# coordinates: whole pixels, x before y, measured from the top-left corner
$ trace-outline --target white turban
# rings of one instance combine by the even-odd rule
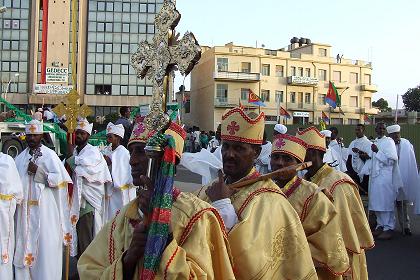
[[[319,132],[327,138],[331,138],[332,132],[329,130],[323,130]]]
[[[86,132],[91,135],[93,127],[93,124],[91,124],[85,119],[81,119],[80,121],[79,119],[78,126],[77,124],[76,130],[82,130]]]
[[[30,134],[37,135],[42,134],[44,133],[43,128],[43,123],[37,120],[33,120],[26,124],[25,127],[25,132],[26,134]]]
[[[286,134],[287,132],[287,127],[285,125],[281,124],[276,124],[274,128],[274,130],[281,134]]]
[[[386,129],[388,134],[400,132],[400,128],[401,129],[399,125],[397,124],[389,126]]]
[[[124,138],[125,129],[124,128],[122,124],[114,125],[114,124],[110,122],[107,126],[107,134],[112,134],[122,137],[120,138]]]

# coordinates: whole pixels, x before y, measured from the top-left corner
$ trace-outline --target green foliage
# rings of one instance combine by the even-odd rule
[[[381,98],[376,101],[374,101],[372,102],[372,106],[377,108],[382,112],[389,112],[393,110],[389,107],[389,106],[387,101],[383,98]]]
[[[404,94],[402,96],[403,101],[405,109],[408,111],[413,111],[420,112],[420,86],[415,87],[417,88],[411,88]]]
[[[118,113],[111,113],[105,116],[105,121],[104,123],[106,124],[110,122],[115,123],[116,121],[117,119],[118,121],[119,115]]]

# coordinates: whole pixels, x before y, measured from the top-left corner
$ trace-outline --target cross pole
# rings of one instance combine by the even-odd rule
[[[179,23],[181,16],[173,2],[169,0],[165,0],[161,9],[155,18],[155,35],[150,43],[146,41],[142,41],[139,45],[137,52],[132,55],[131,60],[131,65],[136,71],[139,78],[143,79],[146,77],[152,81],[153,85],[153,95],[150,113],[145,117],[145,122],[148,129],[161,132],[166,128],[170,121],[166,113],[166,104],[169,98],[169,76],[171,72],[177,68],[183,75],[188,75],[199,60],[201,56],[201,49],[197,41],[191,32],[186,32],[182,39],[178,39],[179,35],[175,33],[175,28]]]

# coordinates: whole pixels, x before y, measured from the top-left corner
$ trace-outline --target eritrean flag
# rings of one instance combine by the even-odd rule
[[[370,117],[368,116],[370,115],[364,114],[364,122],[366,123],[370,123],[371,121]]]
[[[322,120],[326,123],[328,122],[329,124],[330,120],[329,118],[322,110],[321,112],[321,116]]]
[[[280,107],[280,116],[282,116],[286,118],[286,119],[290,119],[291,117],[289,113],[282,107]]]
[[[340,108],[341,104],[341,100],[337,90],[333,82],[330,81],[329,84],[329,88],[326,97],[325,101],[333,108],[335,109],[338,105]]]
[[[249,89],[248,103],[251,103],[258,106],[264,106],[264,107],[266,106],[262,100],[261,100],[259,96],[255,94],[252,90]]]

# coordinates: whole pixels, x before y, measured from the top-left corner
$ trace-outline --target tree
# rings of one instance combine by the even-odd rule
[[[411,88],[404,94],[402,96],[403,101],[405,109],[408,111],[413,111],[420,112],[420,86],[415,87],[417,88]]]
[[[372,106],[379,109],[382,112],[388,112],[393,110],[388,106],[388,102],[383,98],[381,98],[376,101],[374,101],[372,102]]]

